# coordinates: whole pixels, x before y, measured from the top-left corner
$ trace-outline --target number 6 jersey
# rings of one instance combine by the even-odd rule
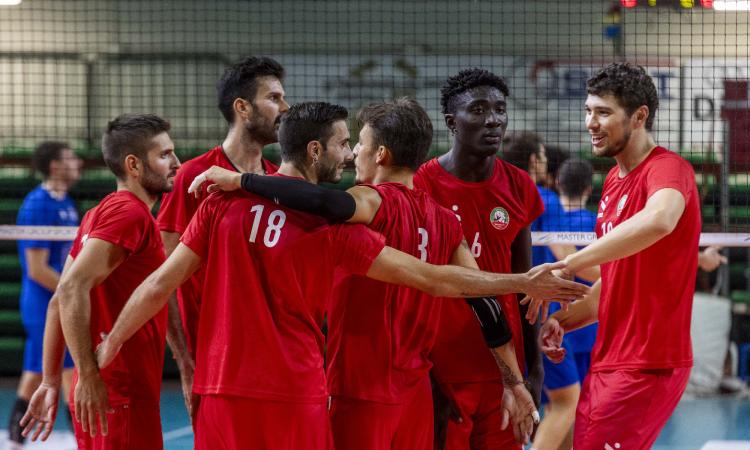
[[[437,159],[430,160],[419,169],[415,178],[415,186],[424,189],[441,205],[454,212],[461,223],[466,241],[481,270],[508,274],[511,270],[511,244],[522,229],[526,227],[543,212],[543,204],[535,185],[525,172],[497,158],[491,176],[483,182],[472,182],[461,180],[443,169]],[[472,382],[500,380],[500,372],[484,341],[479,324],[469,306],[463,302],[446,302],[442,309],[440,326],[432,357],[435,374],[441,382]],[[521,321],[516,294],[498,296],[512,331],[519,367],[524,369],[523,338],[521,331]]]

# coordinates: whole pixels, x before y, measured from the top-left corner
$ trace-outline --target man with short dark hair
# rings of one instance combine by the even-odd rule
[[[277,166],[262,157],[262,150],[264,146],[277,142],[277,131],[281,115],[288,109],[282,84],[285,74],[284,68],[274,59],[266,57],[247,57],[228,67],[217,84],[218,107],[229,126],[228,134],[222,143],[204,154],[185,162],[174,181],[175,189],[163,197],[157,218],[167,256],[172,252],[179,242],[179,237],[187,228],[188,224],[206,195],[204,190],[195,196],[187,194],[187,188],[195,176],[214,165],[238,172],[266,174],[275,173]],[[203,270],[199,269],[196,274],[178,288],[176,294],[170,301],[170,314],[168,336],[170,346],[180,369],[184,397],[188,413],[192,416],[191,388],[202,285]]]
[[[596,283],[589,298],[571,305],[570,310],[557,312],[543,325],[542,338],[545,351],[551,359],[560,359],[565,353],[561,346],[563,332],[579,328],[598,319],[599,328],[591,359],[591,371],[584,383],[575,421],[574,444],[575,449],[628,448],[650,448],[676,406],[686,386],[692,364],[690,325],[700,230],[700,202],[691,165],[677,154],[655,144],[651,133],[658,105],[657,91],[653,81],[642,67],[626,63],[616,63],[603,68],[587,82],[586,123],[595,156],[612,156],[618,164],[609,171],[605,181],[597,217],[596,231],[599,239],[587,247],[565,258],[570,273],[601,264],[601,282]]]
[[[42,380],[42,354],[45,319],[49,302],[58,283],[61,272],[72,242],[66,241],[20,240],[18,244],[18,253],[22,271],[20,305],[21,316],[26,336],[24,351],[23,369],[17,390],[17,398],[12,407],[8,429],[11,448],[21,447],[25,440],[19,422],[26,410],[31,396]],[[32,167],[42,175],[42,182],[25,197],[17,216],[17,226],[78,226],[78,214],[75,204],[68,194],[69,189],[80,179],[82,162],[67,143],[55,141],[45,141],[38,145],[32,156]],[[69,390],[73,364],[70,354],[66,354],[64,365],[64,388]]]
[[[107,196],[84,216],[47,315],[42,383],[34,394],[22,422],[27,435],[37,426],[33,439],[43,433],[42,440],[46,439],[54,424],[58,397],[63,349],[66,342],[75,363],[74,389],[70,399],[70,407],[76,417],[75,432],[79,450],[123,449],[159,449],[163,447],[159,409],[161,378],[164,355],[167,312],[164,308],[146,323],[124,344],[119,356],[108,369],[100,370],[93,352],[103,333],[109,331],[133,289],[164,261],[164,249],[151,210],[159,195],[172,189],[173,179],[180,164],[174,153],[173,144],[168,134],[171,125],[163,119],[151,114],[122,115],[109,122],[101,143],[105,162],[117,178],[117,191]]]

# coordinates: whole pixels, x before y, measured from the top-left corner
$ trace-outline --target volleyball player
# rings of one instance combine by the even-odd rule
[[[651,134],[658,104],[656,86],[642,67],[626,63],[615,63],[603,69],[587,81],[586,122],[595,156],[612,156],[618,164],[607,174],[597,217],[596,230],[599,240],[566,258],[570,273],[601,263],[602,280],[595,285],[590,297],[556,313],[545,323],[542,338],[547,354],[558,359],[565,353],[560,348],[562,334],[598,319],[599,329],[592,355],[591,372],[584,383],[575,421],[574,444],[575,449],[628,448],[650,448],[676,406],[686,386],[693,360],[690,337],[690,322],[697,263],[696,250],[700,232],[700,202],[691,165],[677,154],[655,144]]]
[[[282,84],[285,72],[279,62],[267,57],[248,57],[227,68],[217,85],[218,107],[229,126],[227,135],[222,143],[207,152],[188,161],[182,167],[174,181],[175,189],[163,197],[157,219],[167,255],[171,254],[206,194],[201,191],[198,196],[187,195],[187,187],[196,175],[215,164],[233,171],[265,174],[276,172],[277,166],[262,157],[263,146],[276,142],[280,116],[288,109]],[[182,380],[183,392],[188,412],[192,415],[190,388],[194,368],[195,340],[204,272],[200,270],[177,289],[176,298],[170,299],[170,319],[168,331],[169,343],[179,367]]]
[[[23,369],[17,390],[17,398],[13,405],[10,416],[9,431],[10,448],[23,446],[24,438],[19,422],[27,409],[29,400],[42,380],[42,358],[44,327],[48,304],[58,283],[61,272],[72,242],[66,241],[21,240],[18,244],[18,251],[22,272],[20,304],[21,317],[26,335],[24,350]],[[37,146],[32,157],[32,167],[42,175],[43,181],[25,197],[17,216],[17,225],[52,226],[78,226],[78,213],[74,203],[68,194],[69,189],[80,179],[82,162],[67,143],[54,141],[44,141]],[[66,353],[64,365],[64,388],[69,390],[73,365],[70,355]]]
[[[496,156],[508,123],[507,103],[508,89],[503,79],[485,70],[469,69],[449,78],[442,89],[441,103],[446,123],[453,137],[453,146],[449,152],[424,164],[415,175],[415,186],[425,189],[439,204],[451,210],[459,217],[467,243],[481,269],[501,273],[526,272],[531,265],[531,241],[529,224],[543,212],[543,205],[534,183],[525,172],[501,160]],[[433,374],[463,420],[447,422],[446,448],[450,450],[496,448],[521,448],[511,430],[502,430],[499,405],[503,390],[500,373],[494,361],[483,348],[482,335],[469,308],[458,302],[443,304],[437,341],[431,357],[434,363]],[[500,296],[501,303],[511,328],[519,367],[528,374],[531,391],[538,405],[543,374],[535,328],[522,319],[516,295]]]
[[[117,191],[107,196],[84,216],[48,312],[45,335],[44,378],[31,400],[28,410],[22,421],[27,433],[36,427],[33,438],[43,433],[42,440],[50,434],[55,418],[64,345],[68,345],[75,364],[70,407],[75,416],[75,434],[79,449],[159,449],[163,447],[159,409],[161,379],[164,355],[167,312],[164,307],[135,331],[123,345],[119,355],[108,368],[99,370],[93,350],[101,339],[100,334],[111,329],[125,302],[135,288],[164,261],[165,255],[157,226],[150,212],[159,195],[172,189],[173,179],[180,164],[174,153],[173,144],[168,134],[170,125],[159,116],[147,115],[122,115],[109,123],[103,137],[102,150],[105,162],[117,179]]]

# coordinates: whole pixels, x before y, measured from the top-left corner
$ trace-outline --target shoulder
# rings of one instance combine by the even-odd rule
[[[216,147],[203,154],[195,157],[183,163],[177,172],[175,179],[176,184],[178,180],[189,183],[198,175],[212,166],[217,164],[221,155],[221,147]]]

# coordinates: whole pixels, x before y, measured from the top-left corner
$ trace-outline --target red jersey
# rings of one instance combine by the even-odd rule
[[[384,247],[383,238],[362,225],[328,226],[324,219],[279,206],[272,201],[243,191],[211,195],[200,207],[180,240],[202,258],[206,271],[196,348],[196,367],[193,388],[197,394],[217,394],[296,402],[316,402],[325,400],[327,394],[323,362],[324,338],[321,330],[337,268],[364,275]]]
[[[400,403],[425,380],[432,365],[428,358],[434,343],[439,322],[441,301],[415,289],[381,282],[353,274],[342,280],[335,291],[329,318],[328,373],[329,388],[332,395],[389,403]],[[423,191],[410,189],[401,183],[384,183],[367,186],[379,192],[382,202],[369,227],[385,236],[387,245],[410,254],[432,264],[447,265],[463,238],[460,225],[454,215],[440,206]]]
[[[100,334],[110,332],[120,312],[136,287],[165,261],[165,256],[159,231],[147,205],[132,193],[124,190],[109,194],[94,208],[85,214],[70,253],[71,257],[76,258],[88,239],[95,238],[103,240],[123,248],[127,255],[123,262],[102,282],[90,291],[91,309],[90,325],[91,341],[94,348],[101,340]],[[110,405],[115,406],[135,401],[148,402],[158,406],[165,346],[167,308],[163,308],[157,315],[152,318],[127,341],[111,364],[100,372],[107,386]]]
[[[442,168],[437,159],[430,160],[419,169],[415,178],[415,185],[425,190],[441,205],[453,211],[459,220],[469,247],[481,270],[502,273],[511,273],[511,245],[518,234],[543,212],[543,204],[536,187],[526,172],[496,158],[492,174],[487,180],[480,182],[469,182],[457,178]],[[500,372],[483,338],[480,327],[470,307],[464,301],[452,301],[443,303],[438,335],[432,356],[435,376],[442,382],[474,382],[500,379]],[[516,294],[498,297],[511,329],[519,366],[523,372],[525,365],[520,313]]]
[[[206,196],[209,183],[205,183],[201,186],[198,198],[193,194],[188,194],[187,191],[194,178],[214,165],[230,170],[237,171],[237,169],[226,156],[222,146],[217,146],[204,154],[196,157],[184,163],[178,171],[174,179],[174,187],[172,191],[163,195],[157,219],[160,231],[182,234],[186,229],[191,219]],[[177,295],[181,317],[188,347],[195,358],[195,342],[197,331],[197,323],[201,294],[202,281],[205,275],[204,269],[200,268],[195,274],[177,289]],[[262,159],[263,169],[268,173],[275,173],[279,168],[267,160]]]
[[[660,189],[671,188],[680,191],[685,199],[685,209],[676,227],[671,233],[637,254],[601,265],[602,289],[599,306],[599,327],[593,352],[591,370],[673,368],[693,366],[690,333],[691,314],[697,266],[697,253],[701,226],[700,213],[700,202],[691,165],[678,155],[662,147],[656,147],[645,160],[624,177],[620,178],[618,166],[613,167],[606,177],[599,209],[596,230],[598,237],[602,236],[644,208],[649,197]]]

